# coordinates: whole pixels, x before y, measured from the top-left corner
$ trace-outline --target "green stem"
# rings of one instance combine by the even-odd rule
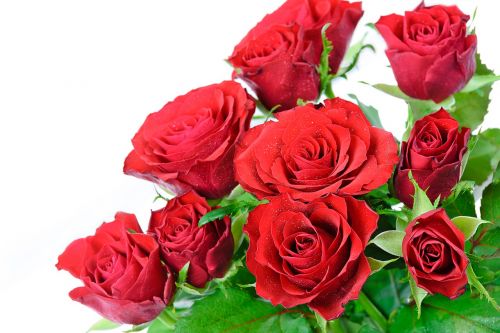
[[[345,333],[343,326],[341,322],[341,318],[334,320],[328,322],[328,328],[330,329],[329,331],[333,333]]]
[[[359,295],[359,299],[358,299],[360,303],[366,312],[369,316],[375,323],[382,332],[386,332],[387,326],[387,320],[383,314],[380,311],[362,291],[361,291]]]

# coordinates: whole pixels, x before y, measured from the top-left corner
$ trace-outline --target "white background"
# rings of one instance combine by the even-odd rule
[[[58,256],[71,240],[91,234],[102,221],[110,221],[118,210],[136,213],[143,225],[147,222],[154,195],[152,184],[122,174],[123,160],[131,148],[130,140],[147,115],[161,108],[167,101],[194,88],[230,78],[231,68],[222,60],[231,54],[233,46],[267,13],[278,7],[283,0],[197,0],[160,1],[98,0],[73,1],[67,0],[0,0],[0,304],[1,332],[83,332],[99,318],[93,311],[69,299],[67,293],[80,283],[65,272],[58,272],[54,266]],[[383,52],[384,43],[373,31],[368,39],[377,46],[377,54],[365,53],[359,67],[349,82],[337,81],[333,88],[339,97],[354,92],[364,102],[378,107],[385,127],[400,137],[407,110],[402,102],[355,82],[362,80],[374,83],[395,82]],[[485,63],[500,74],[500,55],[498,43],[500,5],[498,1],[455,0],[464,12],[471,13],[478,6],[476,25],[480,52]],[[353,40],[357,40],[369,29],[364,26],[367,22],[375,22],[381,15],[413,9],[420,0],[366,0],[364,4],[365,13]],[[486,127],[500,127],[500,88],[494,88]]]

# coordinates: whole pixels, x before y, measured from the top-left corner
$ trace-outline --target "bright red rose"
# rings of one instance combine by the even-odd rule
[[[135,136],[132,141],[134,148],[125,160],[124,173],[158,183],[170,189],[178,195],[193,189],[206,197],[217,198],[229,193],[236,184],[233,172],[233,162],[235,143],[248,128],[255,109],[255,103],[242,87],[236,82],[226,81],[221,83],[195,89],[167,104],[159,111],[149,115]]]
[[[455,6],[445,6],[439,5],[427,7],[422,3],[414,11],[406,12],[404,16],[394,14],[381,17],[375,25],[388,45],[387,54],[400,89],[409,96],[426,100],[431,99],[436,102],[440,102],[463,88],[475,72],[475,56],[477,45],[476,35],[467,35],[466,23],[470,17],[464,14]]]
[[[464,292],[468,280],[466,273],[468,259],[464,251],[464,236],[448,217],[444,209],[440,208],[426,213],[418,217],[408,225],[402,247],[404,259],[412,276],[418,286],[431,294],[438,293],[453,299],[459,296]]]
[[[244,230],[249,235],[250,243],[246,258],[248,269],[256,278],[256,290],[258,295],[271,301],[272,305],[280,304],[286,307],[293,307],[305,303],[328,320],[339,317],[344,311],[343,306],[349,301],[357,298],[362,286],[370,274],[370,268],[364,250],[371,235],[377,227],[378,215],[370,209],[366,203],[350,197],[345,198],[332,195],[314,200],[310,203],[292,200],[288,195],[284,194],[270,199],[268,204],[261,205],[251,212]]]
[[[276,25],[235,51],[228,61],[241,72],[235,76],[241,78],[250,85],[259,97],[260,101],[270,109],[277,105],[281,106],[279,110],[288,109],[296,106],[299,98],[306,100],[314,100],[318,97],[320,80],[314,62],[308,62],[304,53],[307,46],[304,42],[303,30],[298,24],[288,25]]]
[[[417,121],[416,121],[407,142],[402,142],[400,160],[394,178],[394,186],[397,197],[409,207],[413,206],[414,187],[407,174],[411,171],[414,178],[421,188],[426,190],[427,195],[433,203],[439,196],[442,200],[447,197],[460,178],[462,160],[467,150],[467,145],[470,135],[470,128],[459,129],[459,123],[442,109]]]
[[[230,264],[234,247],[234,243],[231,231],[231,222],[229,217],[211,222],[199,228],[198,223],[201,217],[210,212],[211,208],[205,199],[193,192],[189,192],[181,196],[169,200],[165,208],[152,212],[148,232],[154,235],[160,245],[163,260],[178,273],[186,263],[190,262],[187,277],[187,282],[196,287],[203,287],[210,280],[223,277]]]
[[[343,195],[357,195],[366,193],[382,185],[387,182],[398,159],[396,142],[391,134],[379,128],[372,127],[357,105],[338,98],[324,101],[325,105],[316,107],[309,105],[294,108],[277,114],[278,122],[270,121],[249,130],[238,145],[235,160],[235,171],[237,179],[244,189],[261,199],[283,193],[289,193],[292,198],[307,201],[332,193]]]
[[[69,272],[84,283],[84,287],[75,288],[69,293],[72,299],[90,307],[104,317],[117,323],[132,324],[141,324],[152,320],[158,316],[170,301],[175,287],[175,279],[169,268],[161,263],[159,248],[153,237],[143,234],[135,216],[131,214],[117,213],[113,222],[105,223],[97,229],[95,235],[73,241],[60,256],[56,266],[59,270],[63,269]]]
[[[254,89],[266,107],[271,108],[279,104],[283,106],[278,110],[285,110],[295,106],[298,98],[305,100],[314,100],[319,92],[319,78],[314,68],[319,64],[321,54],[323,50],[321,30],[325,24],[330,24],[326,34],[327,38],[333,43],[334,47],[329,58],[330,72],[335,73],[338,69],[348,46],[354,30],[363,13],[361,7],[361,2],[350,3],[346,1],[332,0],[288,0],[274,12],[268,15],[250,31],[235,48],[229,60],[235,68],[234,76],[242,78]],[[291,88],[292,92],[286,90]]]

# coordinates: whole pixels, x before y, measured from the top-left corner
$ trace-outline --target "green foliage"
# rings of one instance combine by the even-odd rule
[[[394,230],[389,230],[381,233],[371,240],[370,243],[376,245],[380,248],[388,253],[393,254],[391,255],[402,257],[402,242],[406,232]]]
[[[478,184],[483,183],[496,169],[500,159],[500,129],[496,128],[492,128],[478,134],[477,142],[474,148],[470,153],[464,172],[462,179],[467,180],[471,180]]]
[[[495,309],[496,310],[500,312],[500,308],[495,300],[491,297],[489,293],[479,280],[474,271],[471,265],[470,264],[467,268],[467,273],[468,281],[471,286],[472,287],[476,288],[480,295],[485,297],[485,298]]]
[[[465,240],[467,240],[471,238],[476,232],[477,228],[482,224],[487,223],[491,223],[477,218],[466,216],[458,216],[453,218],[452,217],[452,221],[455,225],[464,235]]]
[[[323,93],[329,98],[335,98],[331,86],[331,81],[334,76],[330,74],[329,61],[329,56],[333,49],[332,43],[326,36],[326,32],[331,24],[327,22],[323,27],[321,31],[322,42],[323,48],[320,59],[320,62],[317,68],[318,73],[320,77],[320,90],[319,94],[320,98]]]
[[[454,118],[464,127],[468,127],[475,130],[483,121],[485,116],[488,111],[489,101],[490,103],[489,97],[492,87],[493,82],[499,79],[495,74],[482,63],[479,54],[476,54],[476,60],[477,66],[475,75],[463,90],[454,95],[455,101],[453,107],[449,110]]]
[[[390,318],[389,325],[389,332],[400,333],[433,332],[458,332],[491,333],[500,331],[500,317],[493,307],[484,300],[480,299],[477,295],[472,295],[467,291],[465,294],[452,301],[443,296],[439,295],[426,298],[422,305],[422,314],[420,319],[417,318],[417,312],[410,306],[402,307],[395,315]],[[495,288],[492,293],[494,298],[500,298],[500,288]]]
[[[177,322],[175,332],[183,333],[187,332],[206,333],[229,332],[235,333],[258,332],[299,333],[308,333],[312,332],[311,326],[305,317],[302,311],[293,309],[287,310],[279,306],[274,307],[269,303],[253,296],[249,292],[236,288],[228,288],[224,293],[219,290],[203,299],[203,301],[196,301],[192,307],[190,315],[185,317],[181,317]],[[310,312],[306,315],[312,315]]]
[[[391,263],[395,262],[398,258],[394,258],[386,260],[381,260],[370,257],[367,257],[370,266],[371,272],[371,274],[373,274],[379,271],[386,266]]]
[[[87,333],[97,331],[111,330],[120,327],[121,325],[104,318],[102,318],[91,326],[87,331]]]
[[[455,102],[454,96],[452,96],[439,103],[435,103],[429,100],[420,100],[410,97],[405,94],[396,86],[385,84],[374,84],[373,87],[390,95],[397,98],[404,100],[408,104],[411,115],[409,125],[411,125],[417,120],[442,108],[449,110]]]
[[[500,223],[500,181],[496,180],[486,187],[483,193],[480,210],[482,219],[490,221],[494,223]]]
[[[417,318],[419,319],[421,316],[421,311],[422,303],[425,298],[428,294],[428,292],[421,288],[417,286],[416,281],[412,278],[410,274],[409,275],[409,282],[411,294],[417,308]]]
[[[462,181],[457,184],[452,191],[451,195],[442,202],[442,206],[446,211],[448,216],[451,218],[458,216],[467,216],[476,217],[475,206],[475,202],[474,198],[473,193],[474,182],[470,181]]]
[[[219,204],[220,208],[215,209],[209,212],[201,218],[198,224],[200,227],[210,222],[229,216],[237,217],[241,215],[249,212],[261,204],[267,203],[267,200],[259,200],[249,193],[244,191],[239,187],[233,191],[233,193],[228,197],[223,199]]]
[[[348,94],[349,97],[355,100],[358,105],[361,109],[369,121],[372,125],[379,128],[383,128],[378,112],[379,111],[372,106],[364,104],[358,99],[356,95],[352,94]]]
[[[408,283],[407,284],[408,278],[407,271],[402,269],[384,269],[370,276],[363,287],[364,292],[383,314],[387,317],[391,316],[394,312],[408,301],[410,294],[410,289]]]
[[[429,199],[424,190],[421,189],[418,184],[415,180],[410,172],[408,175],[410,180],[414,186],[414,192],[413,199],[414,197],[413,207],[410,215],[410,220],[413,220],[419,216],[425,213],[434,209],[434,205]]]
[[[346,78],[346,74],[356,67],[357,64],[362,51],[367,49],[376,52],[374,45],[364,43],[366,37],[366,33],[361,40],[351,46],[350,46],[343,59],[343,63],[347,64],[339,69],[335,76],[338,77]]]

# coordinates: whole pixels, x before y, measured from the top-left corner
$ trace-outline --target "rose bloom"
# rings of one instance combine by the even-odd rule
[[[426,213],[418,217],[407,226],[402,248],[404,259],[413,278],[418,286],[431,294],[438,293],[453,299],[459,296],[464,292],[468,280],[466,273],[468,262],[464,249],[464,236],[448,217],[444,209],[440,208]]]
[[[291,25],[277,25],[272,27],[234,52],[228,61],[242,73],[236,75],[249,84],[259,97],[262,103],[270,109],[279,104],[279,110],[295,107],[299,98],[306,100],[315,100],[319,92],[320,79],[315,64],[311,58],[307,59],[306,49],[311,44],[305,42],[303,29],[297,24]]]
[[[431,99],[436,102],[440,102],[462,89],[472,76],[476,69],[475,57],[477,42],[476,35],[467,35],[466,23],[470,17],[463,13],[455,6],[445,6],[439,5],[426,7],[423,2],[413,11],[406,12],[404,16],[393,14],[381,17],[375,25],[387,43],[388,48],[386,52],[400,89],[409,96],[426,100]]]
[[[319,93],[319,79],[315,68],[319,64],[323,46],[321,35],[321,30],[325,24],[330,24],[325,36],[333,43],[334,47],[329,58],[330,73],[336,73],[344,56],[354,30],[363,13],[361,9],[361,2],[350,3],[346,1],[332,0],[288,0],[274,12],[268,15],[251,30],[234,49],[233,54],[228,59],[235,68],[234,76],[242,79],[253,88],[265,106],[270,109],[281,104],[280,110],[285,110],[295,106],[298,98],[305,100],[315,100]]]
[[[336,193],[342,195],[357,195],[366,193],[382,185],[387,182],[398,159],[396,143],[391,133],[372,126],[357,105],[336,97],[335,99],[325,100],[324,104],[316,107],[310,104],[282,112],[277,114],[278,122],[270,121],[249,130],[238,145],[235,160],[235,170],[237,180],[245,190],[254,194],[260,199],[288,192],[292,198],[304,201],[309,201],[330,193]]]
[[[246,258],[248,269],[256,278],[256,290],[258,295],[271,301],[273,305],[280,304],[286,307],[293,307],[304,303],[328,320],[339,317],[344,311],[343,307],[349,300],[356,299],[364,283],[370,274],[370,268],[364,250],[371,235],[377,227],[378,215],[370,209],[366,203],[350,197],[340,197],[332,195],[317,199],[309,203],[294,200],[287,194],[271,198],[268,204],[261,205],[251,212],[244,230],[249,236],[250,244]]]
[[[409,207],[413,206],[414,187],[407,174],[411,171],[414,178],[421,188],[425,190],[430,200],[434,202],[439,196],[442,200],[447,197],[460,178],[462,160],[467,150],[467,145],[470,135],[470,129],[466,128],[459,129],[459,124],[445,110],[443,109],[416,121],[407,142],[402,142],[400,160],[394,178],[394,186],[397,197]]]
[[[191,191],[181,196],[169,200],[165,208],[152,212],[148,232],[154,235],[160,245],[162,258],[168,265],[178,272],[189,262],[187,281],[193,286],[201,288],[210,280],[223,277],[231,262],[234,247],[234,243],[231,231],[231,220],[227,216],[220,220],[213,221],[198,228],[198,223],[202,216],[212,210],[205,199]]]
[[[149,115],[135,136],[132,141],[134,148],[125,160],[124,167],[125,173],[163,185],[178,195],[193,189],[207,198],[217,198],[229,193],[236,184],[233,171],[233,162],[235,143],[248,128],[255,109],[255,103],[242,87],[237,82],[225,81],[220,83],[193,90],[167,104],[159,111]]]
[[[175,287],[175,278],[168,267],[161,263],[159,247],[153,237],[143,234],[135,216],[131,214],[117,213],[113,222],[105,223],[97,229],[95,235],[76,240],[70,244],[60,256],[56,266],[59,270],[64,269],[83,282],[84,286],[74,289],[69,293],[72,299],[90,307],[104,317],[117,323],[130,324],[141,324],[152,320],[158,316],[170,301]]]

